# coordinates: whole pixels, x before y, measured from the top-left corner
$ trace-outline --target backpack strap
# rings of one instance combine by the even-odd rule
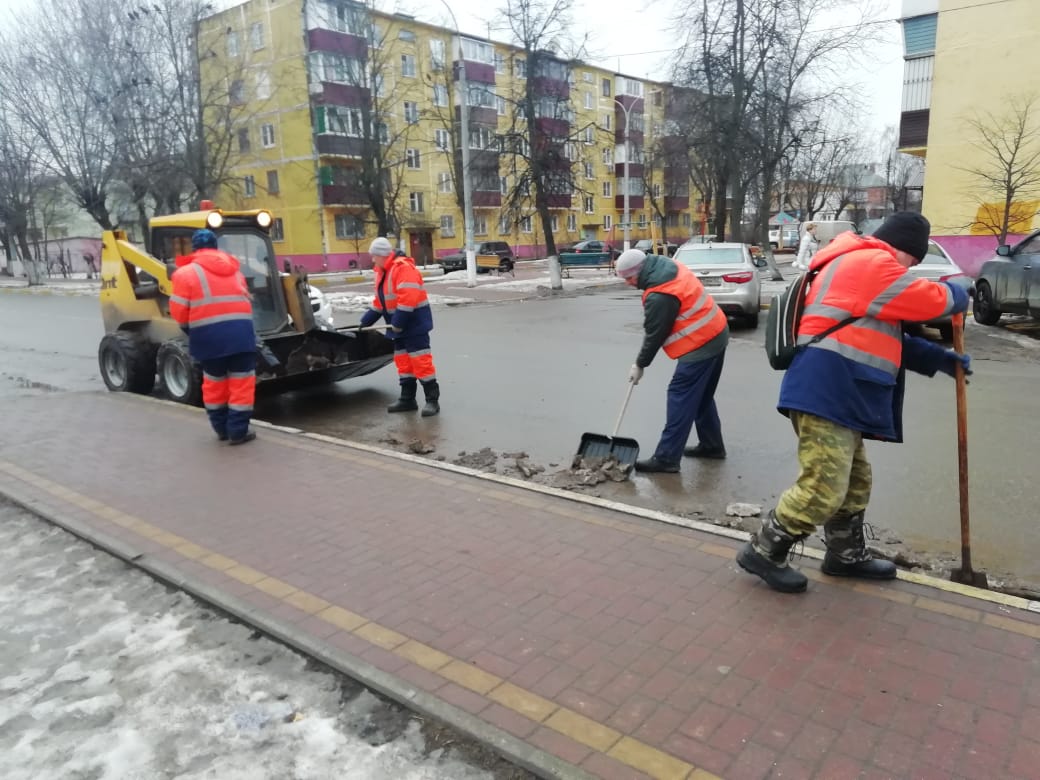
[[[802,346],[805,347],[818,343],[823,339],[860,318],[855,316],[851,316],[830,327],[812,337],[808,343]],[[828,270],[827,266],[836,260],[840,259],[840,255],[822,268],[818,268],[810,272],[809,280],[810,284],[821,272]]]

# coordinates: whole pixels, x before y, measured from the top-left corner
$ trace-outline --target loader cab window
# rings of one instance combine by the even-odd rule
[[[220,249],[236,257],[239,261],[242,274],[253,297],[253,317],[257,332],[268,332],[282,327],[287,320],[280,288],[276,290],[273,286],[281,283],[275,264],[274,254],[268,237],[260,233],[247,230],[240,231],[226,230],[218,233],[218,244]]]

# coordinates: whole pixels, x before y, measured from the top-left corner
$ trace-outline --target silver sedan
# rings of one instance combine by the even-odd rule
[[[739,317],[749,328],[756,328],[759,320],[761,286],[758,269],[747,246],[741,243],[699,243],[687,242],[676,251],[673,260],[689,267],[726,314]]]

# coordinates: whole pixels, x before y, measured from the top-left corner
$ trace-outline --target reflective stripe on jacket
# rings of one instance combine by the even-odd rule
[[[679,300],[679,312],[663,345],[664,352],[672,359],[676,359],[704,345],[726,328],[727,318],[701,283],[683,263],[674,263],[678,271],[672,280],[645,289],[643,293],[644,306],[649,295],[659,293],[671,295]]]
[[[432,314],[420,271],[416,268],[414,260],[408,256],[398,255],[388,260],[382,269],[377,266],[375,270],[375,294],[370,309],[377,316],[364,318],[374,322],[380,315],[387,320],[398,336],[404,337],[427,333],[433,328]]]
[[[798,334],[798,343],[809,348],[833,351],[854,362],[877,369],[894,378],[902,363],[902,321],[927,321],[952,313],[955,299],[949,286],[913,276],[897,261],[889,248],[878,240],[844,233],[813,259],[812,268],[821,270],[809,290]],[[813,337],[850,316],[857,319],[814,344],[809,344]]]
[[[188,257],[188,261],[175,271],[172,277],[172,292],[169,302],[170,315],[188,333],[190,353],[198,361],[255,351],[256,343],[250,294],[236,258],[220,250],[202,248]]]

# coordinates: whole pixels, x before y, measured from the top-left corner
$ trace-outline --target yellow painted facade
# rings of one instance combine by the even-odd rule
[[[323,184],[331,184],[332,166],[358,164],[348,156],[318,152],[319,118],[308,87],[315,87],[314,52],[308,53],[307,6],[317,0],[252,0],[206,19],[200,29],[201,50],[213,53],[202,59],[202,80],[211,84],[241,79],[243,104],[235,121],[235,132],[248,135],[248,148],[232,143],[232,179],[217,199],[219,205],[270,208],[280,221],[274,234],[277,253],[316,271],[368,265],[367,246],[378,230],[371,212],[359,203],[321,204]],[[451,180],[451,153],[437,147],[437,129],[448,127],[455,95],[450,80],[455,32],[408,17],[372,12],[373,41],[379,41],[373,57],[388,65],[381,84],[385,101],[395,107],[386,121],[393,151],[413,162],[394,169],[401,178],[400,212],[404,247],[408,250],[413,232],[432,234],[432,258],[460,249],[464,241],[464,219]],[[570,96],[573,151],[582,160],[574,165],[576,187],[569,209],[554,209],[553,235],[558,244],[590,237],[622,243],[622,211],[615,198],[620,181],[613,164],[623,146],[615,138],[617,108],[614,97],[617,74],[581,63],[572,63]],[[475,240],[507,240],[520,257],[537,256],[545,240],[536,214],[501,232],[499,207],[475,206]],[[496,69],[494,90],[503,98],[519,94],[525,86],[514,62],[523,53],[505,44],[488,41],[505,66]],[[654,143],[653,133],[663,125],[663,100],[654,98],[665,86],[644,81],[644,149]],[[687,209],[672,216],[668,239],[678,242],[696,232],[696,195],[691,192]],[[631,242],[650,237],[648,197],[642,210],[632,209]],[[364,235],[337,237],[337,216],[364,219]],[[448,68],[436,69],[430,41],[441,41]],[[406,100],[418,107],[418,121],[410,124],[400,110]],[[498,133],[508,130],[510,109],[498,116]],[[448,91],[447,106],[435,98],[437,83]],[[401,64],[407,55],[414,63],[414,76]],[[660,168],[649,175],[653,183],[664,181]],[[610,96],[604,96],[603,81],[610,82]],[[415,194],[421,199],[421,209],[414,208]],[[588,139],[578,128],[590,128]]]
[[[978,222],[996,207],[982,205],[978,184],[966,170],[992,167],[974,129],[966,123],[973,114],[1000,116],[1006,112],[1010,101],[1036,95],[1037,74],[1040,70],[1040,50],[1034,43],[1040,28],[1040,0],[1007,0],[997,3],[980,0],[940,0],[927,138],[923,212],[931,220],[936,235],[992,235]],[[1038,227],[1036,193],[1013,206],[1012,232],[1025,232]],[[1040,100],[1034,107],[1034,131],[1040,135]]]

